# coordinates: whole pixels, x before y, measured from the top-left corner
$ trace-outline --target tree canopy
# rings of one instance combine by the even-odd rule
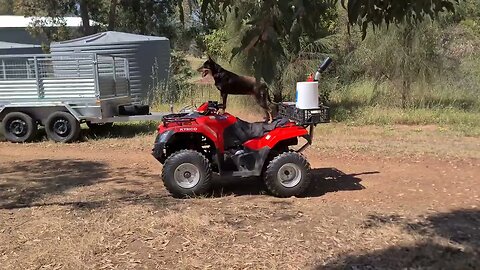
[[[270,82],[274,79],[275,66],[286,53],[296,53],[300,51],[302,41],[313,43],[326,36],[334,23],[335,11],[339,1],[348,12],[348,27],[358,25],[365,37],[370,26],[374,29],[384,25],[397,24],[405,22],[412,23],[423,21],[427,17],[434,18],[441,12],[454,10],[454,3],[459,0],[342,0],[293,0],[287,1],[267,0],[261,1],[203,0],[194,3],[199,4],[203,18],[211,14],[235,14],[237,22],[243,23],[245,31],[240,32],[241,38],[239,45],[232,50],[232,57],[240,53],[244,53],[250,57],[253,65],[259,76]],[[178,5],[182,10],[184,1],[178,0]]]
[[[245,36],[240,50],[245,50],[264,42],[269,42],[269,38],[274,38],[281,35],[289,35],[293,41],[303,34],[310,37],[318,36],[318,24],[322,23],[321,18],[327,13],[329,8],[336,5],[339,0],[293,0],[287,1],[266,0],[262,1],[254,1],[255,11],[247,23],[253,27]],[[418,22],[423,21],[425,17],[435,18],[440,12],[449,11],[454,11],[454,3],[458,3],[458,0],[340,0],[341,4],[347,10],[349,25],[360,25],[364,38],[369,26],[378,27],[384,24],[397,24],[405,21],[412,22]],[[233,9],[238,14],[240,2],[246,1],[221,0],[200,0],[202,13],[204,16],[212,12],[223,12]],[[177,0],[182,4],[182,0]]]

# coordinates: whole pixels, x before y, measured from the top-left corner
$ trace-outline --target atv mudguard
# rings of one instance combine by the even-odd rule
[[[308,131],[304,128],[299,126],[290,126],[288,127],[283,127],[277,128],[268,133],[263,137],[250,140],[244,143],[244,146],[252,150],[259,150],[265,147],[272,149],[278,144],[284,141],[295,139],[299,137],[304,137],[308,135]]]
[[[218,152],[220,148],[223,153],[223,139],[218,137],[215,132],[206,126],[202,125],[191,125],[187,126],[180,126],[172,128],[160,128],[157,136],[155,140],[154,147],[152,150],[152,155],[158,160],[163,163],[166,158],[164,151],[167,145],[176,135],[183,134],[192,134],[200,136],[204,136],[213,142]]]

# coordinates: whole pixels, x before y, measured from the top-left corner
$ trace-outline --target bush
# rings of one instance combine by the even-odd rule
[[[193,88],[193,84],[189,81],[193,76],[194,72],[191,68],[184,52],[172,51],[170,59],[170,73],[168,81],[154,82],[154,93],[150,103],[157,108],[165,104],[171,104],[179,102],[189,96]],[[158,68],[154,66],[154,70]]]

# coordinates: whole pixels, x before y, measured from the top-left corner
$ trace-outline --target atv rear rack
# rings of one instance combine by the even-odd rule
[[[322,105],[318,108],[314,109],[302,109],[296,108],[295,102],[285,102],[278,104],[279,111],[279,115],[294,121],[299,125],[305,126],[312,125],[316,125],[322,123],[330,123],[330,111],[329,107]]]

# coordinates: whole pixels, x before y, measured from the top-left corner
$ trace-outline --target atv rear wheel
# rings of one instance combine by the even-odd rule
[[[178,198],[193,197],[206,194],[211,189],[212,173],[211,166],[209,160],[199,152],[191,150],[182,150],[173,154],[165,161],[162,172],[162,179],[165,187],[173,196]]]
[[[293,152],[288,152],[276,156],[268,165],[264,174],[264,180],[268,190],[275,196],[280,197],[298,196],[304,194],[306,190],[309,186],[311,181],[310,174],[310,166],[307,160],[300,154]]]

